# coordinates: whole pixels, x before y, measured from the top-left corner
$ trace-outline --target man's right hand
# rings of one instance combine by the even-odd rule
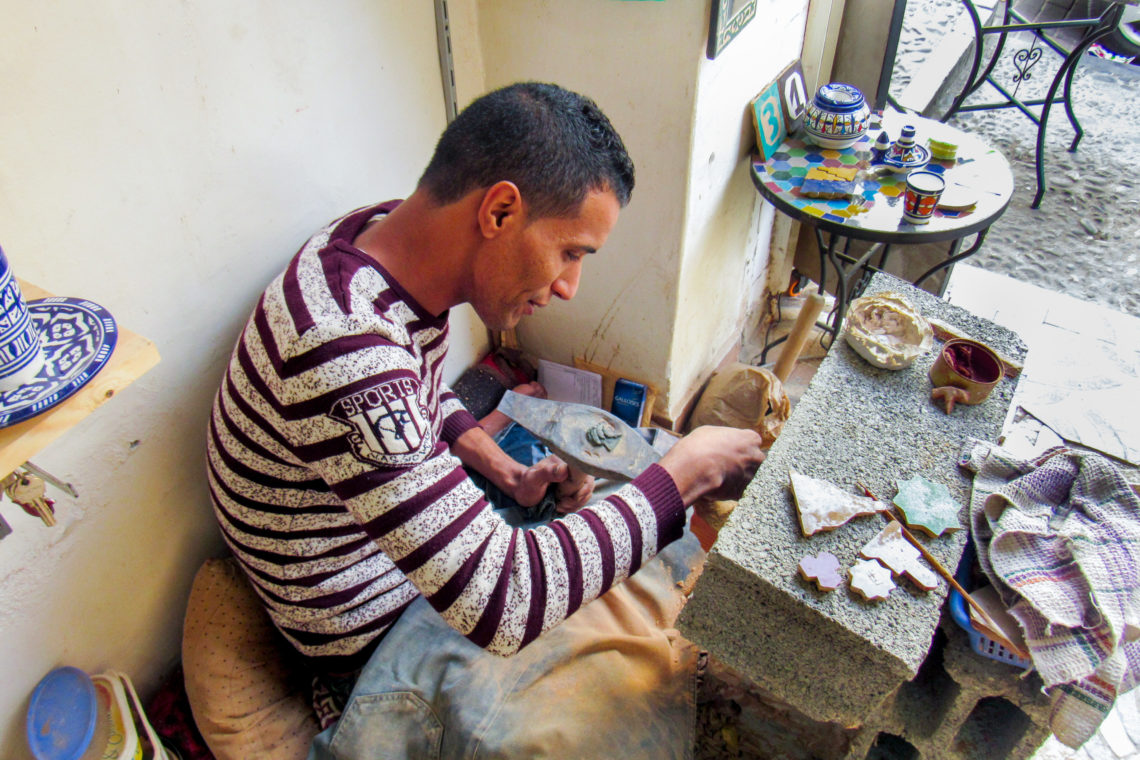
[[[763,438],[755,431],[728,427],[712,426],[701,426],[677,442],[658,463],[671,474],[686,507],[692,504],[700,497],[717,500],[737,500],[750,482],[766,453],[761,447]]]

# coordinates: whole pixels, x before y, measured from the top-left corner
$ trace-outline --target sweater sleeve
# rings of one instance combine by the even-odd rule
[[[478,425],[478,421],[466,408],[455,393],[444,383],[441,387],[440,400],[440,408],[443,421],[441,436],[444,441],[450,446],[466,431]]]

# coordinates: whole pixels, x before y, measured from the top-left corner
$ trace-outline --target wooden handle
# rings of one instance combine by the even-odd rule
[[[821,311],[824,304],[824,298],[818,294],[814,294],[807,297],[789,335],[773,371],[781,382],[785,382],[790,375],[795,364],[806,343],[816,319]]]

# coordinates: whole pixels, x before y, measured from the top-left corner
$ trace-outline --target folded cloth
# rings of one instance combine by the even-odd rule
[[[1031,461],[1020,461],[996,445],[974,440],[965,449],[961,464],[975,473],[970,512],[973,536],[980,565],[1023,630],[1029,652],[1053,702],[1050,727],[1059,740],[1075,749],[1090,738],[1111,708],[1116,696],[1140,684],[1140,501],[1115,466],[1103,456],[1058,447]]]

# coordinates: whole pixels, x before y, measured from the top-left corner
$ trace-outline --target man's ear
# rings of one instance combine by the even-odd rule
[[[478,221],[481,232],[485,238],[493,238],[523,221],[524,211],[521,193],[514,183],[503,180],[492,185],[484,194],[478,210]]]

